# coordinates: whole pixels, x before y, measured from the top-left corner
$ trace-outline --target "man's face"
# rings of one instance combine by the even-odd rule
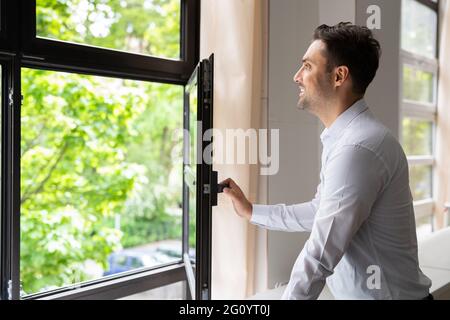
[[[325,43],[320,40],[315,40],[308,49],[303,58],[301,67],[295,75],[293,80],[299,85],[299,95],[298,108],[305,109],[311,111],[319,110],[325,103],[328,98],[333,94],[332,75],[327,69],[327,60],[324,54],[326,47]]]

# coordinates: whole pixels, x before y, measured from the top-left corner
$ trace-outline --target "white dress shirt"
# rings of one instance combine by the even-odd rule
[[[323,148],[320,181],[315,198],[309,202],[288,206],[283,204],[275,205],[253,205],[251,223],[268,229],[294,232],[311,231],[311,235],[296,261],[282,299],[317,299],[326,282],[335,299],[422,299],[428,295],[431,282],[419,269],[415,220],[411,193],[409,188],[408,165],[404,152],[398,142],[390,133],[371,113],[364,100],[359,100],[337,118],[333,124],[321,134]]]

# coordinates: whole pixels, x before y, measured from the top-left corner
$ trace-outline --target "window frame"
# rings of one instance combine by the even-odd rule
[[[213,127],[213,110],[214,54],[208,58],[201,61],[189,80],[184,92],[184,122],[183,126],[185,133],[189,135],[184,137],[183,156],[183,218],[183,260],[186,268],[187,282],[187,289],[186,296],[195,300],[210,300],[212,296],[211,290],[212,238],[212,207],[217,205],[217,185],[218,173],[212,170],[214,166],[202,157],[201,163],[196,163],[196,183],[194,187],[188,185],[186,176],[190,163],[190,122],[190,95],[193,90],[197,90],[197,97],[198,101],[195,120],[199,122],[197,137],[195,143],[197,159],[191,159],[197,161],[199,154],[203,155],[209,144],[214,142],[212,136],[210,141],[204,137],[199,142],[200,134],[204,134]],[[196,251],[196,256],[193,260],[189,254],[189,211],[190,206],[196,207],[195,225]],[[190,192],[196,192],[195,203],[190,203],[189,198]],[[196,188],[192,191],[191,187]]]
[[[130,272],[122,275],[95,280],[85,282],[79,285],[71,286],[41,293],[33,294],[21,299],[24,300],[69,300],[112,299],[116,299],[172,284],[177,282],[186,280],[185,269],[183,263],[173,263],[150,270]]]
[[[19,241],[19,235],[16,231],[19,227],[19,216],[14,209],[17,202],[12,191],[18,181],[16,180],[17,172],[14,164],[18,157],[14,154],[14,136],[19,132],[13,125],[16,115],[14,108],[17,101],[20,101],[20,90],[14,90],[18,84],[20,89],[20,79],[15,78],[16,70],[18,65],[16,57],[8,55],[0,55],[0,63],[2,67],[2,75],[1,79],[2,90],[1,109],[2,107],[1,120],[2,125],[1,150],[2,157],[1,162],[1,203],[0,226],[0,262],[1,266],[0,281],[0,300],[9,295],[19,294],[19,286],[16,288],[11,284],[19,281],[19,261],[14,253],[20,248]]]
[[[21,297],[20,272],[20,196],[21,94],[21,68],[30,68],[127,79],[172,84],[185,86],[199,59],[200,0],[181,0],[180,51],[181,59],[178,61],[77,44],[69,44],[35,37],[35,10],[36,0],[21,0],[19,1],[0,1],[1,8],[0,59],[2,66],[2,86],[3,90],[2,105],[2,182],[0,233],[0,261],[1,265],[0,282],[0,300],[59,299],[113,299],[123,297],[181,281],[186,279],[185,269],[182,260],[152,268],[145,268],[82,283],[76,286],[63,287],[56,290]],[[12,90],[11,105],[8,97],[10,89]]]
[[[19,33],[17,31],[18,22],[13,19],[18,13],[18,5],[14,1],[10,1],[0,0],[0,13],[1,17],[0,22],[0,50],[4,53],[9,53],[17,49]],[[5,14],[6,12],[11,14]]]
[[[436,40],[436,57],[432,59],[428,57],[416,54],[400,48],[400,71],[401,75],[400,80],[401,81],[400,88],[400,137],[403,137],[403,118],[411,118],[431,122],[433,127],[432,138],[432,154],[420,156],[407,156],[408,164],[411,168],[413,166],[426,165],[432,167],[432,175],[431,198],[414,201],[414,206],[416,217],[416,221],[425,217],[433,218],[434,212],[436,189],[436,172],[435,168],[436,162],[436,153],[435,155],[437,116],[438,86],[439,66],[438,60],[439,58],[439,14],[438,10],[439,6],[439,0],[435,2],[431,0],[413,0],[426,6],[436,12],[437,17],[436,28],[437,35]],[[429,72],[433,74],[433,102],[431,103],[412,101],[403,98],[403,69],[405,65],[409,66],[420,71]],[[434,230],[434,225],[431,229]]]

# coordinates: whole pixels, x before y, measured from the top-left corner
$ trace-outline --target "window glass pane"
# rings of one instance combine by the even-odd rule
[[[409,51],[413,53],[425,56],[429,58],[436,58],[437,12],[415,0],[402,0],[402,33],[401,37],[402,49]]]
[[[410,186],[414,201],[417,201],[432,198],[432,166],[426,165],[415,165],[410,167]]]
[[[36,0],[36,36],[95,46],[142,54],[178,59],[180,55],[180,0],[119,0],[115,1],[103,0]]]
[[[21,276],[25,293],[29,294],[142,267],[152,267],[181,259],[182,210],[182,162],[176,163],[173,158],[177,147],[181,150],[182,138],[172,133],[182,127],[183,111],[183,87],[179,86],[28,69],[22,69],[22,89],[24,98],[21,114]]]
[[[430,103],[434,103],[434,77],[433,73],[425,71],[419,70],[411,66],[407,65],[403,65],[403,100],[409,100],[419,102]]]
[[[185,87],[185,99],[187,103],[186,116],[188,120],[186,124],[188,131],[188,135],[186,135],[184,159],[184,167],[185,183],[188,194],[188,209],[187,213],[189,218],[188,223],[188,237],[189,255],[194,268],[195,268],[195,246],[196,242],[197,194],[197,179],[199,159],[200,155],[198,148],[201,143],[201,135],[198,134],[201,130],[201,123],[197,121],[198,117],[197,111],[198,105],[198,93],[197,74],[194,75]]]
[[[433,133],[433,123],[429,121],[410,118],[403,118],[402,137],[402,141],[403,147],[407,156],[433,155],[432,139]]]
[[[197,176],[198,150],[197,151],[198,143],[198,138],[197,115],[197,106],[198,102],[197,91],[197,86],[193,86],[191,90],[189,96],[189,109],[190,113],[189,118],[190,122],[189,126],[190,130],[189,135],[190,133],[190,167],[193,173]],[[197,199],[196,188],[196,184],[194,187],[189,189],[189,249],[189,253],[192,258],[195,258],[196,230],[196,203]]]
[[[119,300],[185,300],[186,292],[186,284],[185,280],[180,282],[174,283],[169,285],[157,288],[140,293],[135,294],[125,297],[118,299]]]

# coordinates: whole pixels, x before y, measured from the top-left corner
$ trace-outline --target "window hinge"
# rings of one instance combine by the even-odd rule
[[[8,103],[10,107],[13,107],[14,103],[14,99],[13,98],[14,92],[12,88],[10,88],[8,94]]]
[[[203,193],[206,194],[210,194],[210,184],[205,184],[203,189]]]
[[[8,97],[8,105],[11,107],[15,106],[14,105],[14,92],[12,88],[10,90],[9,88]],[[23,105],[23,101],[24,97],[25,96],[21,95],[21,99],[20,103],[21,107]]]

